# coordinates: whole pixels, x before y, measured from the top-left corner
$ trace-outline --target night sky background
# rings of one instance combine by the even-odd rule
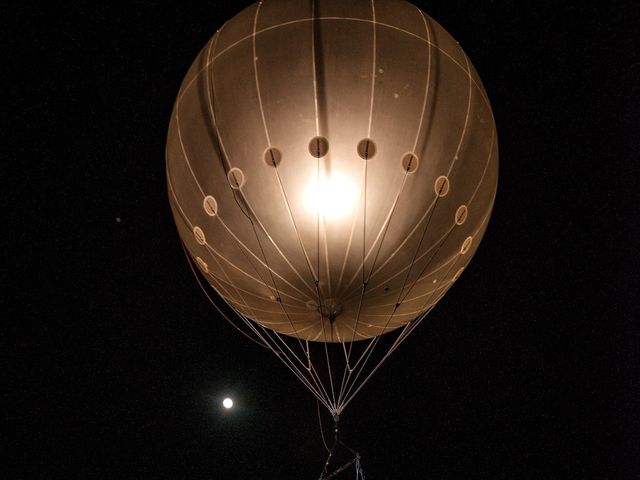
[[[173,3],[133,1],[120,8],[108,2],[77,1],[74,6],[43,6],[27,2],[0,7],[3,61],[2,206],[5,228],[2,236],[3,398],[4,478],[163,479],[318,479],[325,458],[315,400],[273,356],[250,342],[218,318],[192,277],[170,214],[165,183],[164,148],[171,108],[183,77],[201,47],[224,22],[251,2]],[[341,419],[343,439],[361,453],[367,479],[640,479],[640,347],[638,278],[640,109],[640,9],[631,2],[436,1],[415,3],[445,27],[461,44],[478,71],[491,100],[499,135],[500,175],[495,209],[480,249],[461,279],[346,410]],[[224,412],[219,403],[228,394],[238,407]]]

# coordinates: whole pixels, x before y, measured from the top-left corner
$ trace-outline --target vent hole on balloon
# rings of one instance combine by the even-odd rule
[[[327,155],[329,148],[329,144],[326,138],[321,136],[317,136],[312,139],[309,144],[309,151],[312,156],[316,158],[321,158]]]
[[[376,152],[376,145],[371,139],[365,138],[358,143],[357,149],[358,155],[362,158],[366,160],[370,159],[374,157]]]
[[[436,179],[434,187],[435,192],[438,197],[443,197],[447,195],[449,191],[450,185],[449,179],[445,176],[441,176]]]
[[[200,256],[196,257],[196,262],[203,272],[207,273],[209,272],[208,265]]]
[[[469,250],[472,244],[473,238],[472,236],[468,236],[463,243],[460,251],[462,255],[466,254]]]
[[[457,210],[456,212],[455,219],[457,225],[460,225],[464,224],[467,218],[468,214],[468,210],[466,206],[465,205],[461,205]]]
[[[279,166],[282,158],[282,154],[279,149],[274,147],[270,147],[263,153],[263,158],[266,164],[270,166],[275,167]]]
[[[243,187],[245,183],[245,178],[244,174],[240,168],[234,167],[229,170],[227,176],[229,183],[232,188],[237,190]]]
[[[417,170],[419,163],[418,157],[414,154],[409,152],[404,155],[402,159],[402,164],[403,170],[408,173],[413,173]]]
[[[196,242],[201,245],[205,245],[206,241],[206,239],[205,235],[203,231],[198,225],[193,228],[193,232]]]
[[[208,195],[204,199],[203,203],[203,207],[208,216],[214,216],[216,215],[218,210],[218,206],[217,202],[213,196]]]
[[[455,281],[459,278],[462,273],[464,269],[464,267],[461,267],[455,274],[452,280]]]

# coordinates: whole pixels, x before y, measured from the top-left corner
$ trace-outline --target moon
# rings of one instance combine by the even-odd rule
[[[233,401],[232,399],[227,397],[223,400],[222,404],[225,409],[229,409],[233,407]]]

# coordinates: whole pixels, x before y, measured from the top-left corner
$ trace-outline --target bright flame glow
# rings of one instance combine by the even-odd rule
[[[229,409],[233,407],[233,400],[230,398],[225,398],[222,403],[223,403],[224,408]]]
[[[339,172],[334,172],[330,175],[326,175],[321,173],[319,178],[314,175],[307,184],[304,190],[304,203],[307,211],[315,216],[319,213],[321,217],[332,219],[339,219],[344,217],[352,212],[356,203],[357,195],[356,189],[352,181],[345,175]]]

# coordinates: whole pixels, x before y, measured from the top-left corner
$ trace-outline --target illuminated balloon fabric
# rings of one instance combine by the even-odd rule
[[[217,293],[244,316],[280,333],[312,341],[336,342],[371,338],[407,324],[438,301],[472,258],[486,229],[497,187],[498,151],[494,122],[487,96],[476,73],[460,46],[442,27],[411,4],[402,1],[268,0],[248,7],[224,25],[204,47],[186,75],[174,107],[167,140],[167,170],[170,201],[178,231],[192,259]]]

